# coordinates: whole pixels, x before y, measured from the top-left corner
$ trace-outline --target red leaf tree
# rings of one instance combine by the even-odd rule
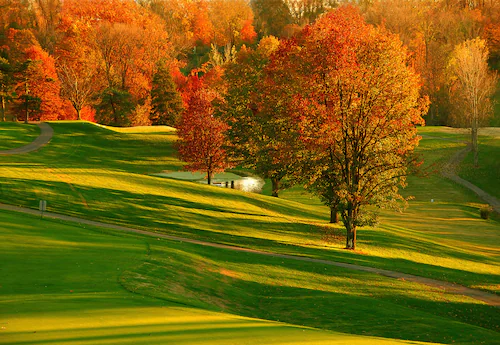
[[[205,171],[207,174],[207,183],[211,184],[212,177],[215,173],[223,171],[230,166],[225,149],[226,140],[225,133],[229,126],[219,119],[213,116],[214,112],[214,108],[213,104],[219,97],[218,93],[202,83],[204,82],[194,75],[189,88],[189,95],[185,96],[187,106],[177,126],[179,139],[177,145],[180,159],[188,163],[185,167],[186,170],[195,171]]]

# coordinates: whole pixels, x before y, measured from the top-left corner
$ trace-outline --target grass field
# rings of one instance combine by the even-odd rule
[[[483,204],[472,193],[437,175],[425,179],[411,178],[405,194],[415,196],[408,209],[403,214],[382,210],[380,227],[359,229],[358,252],[344,251],[341,227],[328,225],[328,209],[296,187],[283,193],[280,199],[181,181],[148,176],[153,173],[180,170],[182,165],[175,157],[172,145],[176,135],[171,131],[124,133],[86,123],[72,123],[52,123],[56,135],[49,145],[36,153],[0,158],[0,202],[37,208],[39,198],[48,200],[49,210],[62,213],[165,233],[282,253],[287,253],[383,268],[444,280],[494,292],[500,292],[500,224],[496,219],[481,220],[478,211]],[[122,257],[130,266],[120,268],[121,289],[134,292],[136,296],[148,296],[195,307],[347,333],[417,341],[470,344],[500,344],[498,309],[465,297],[451,296],[438,289],[425,288],[421,285],[382,277],[373,274],[241,254],[183,244],[118,236],[113,236],[118,246],[127,248],[127,241],[139,241],[143,252],[135,248],[121,254],[135,256],[137,260]],[[465,135],[450,129],[430,127],[421,129],[422,143],[420,150],[431,170],[437,170],[457,150],[464,146]],[[40,294],[34,293],[19,294],[18,299]],[[108,246],[97,245],[95,250],[107,250]],[[34,272],[34,261],[26,265]],[[46,265],[57,271],[57,265]],[[8,257],[5,262],[18,262]],[[61,258],[71,254],[61,252]],[[12,295],[8,300],[17,301]]]
[[[195,308],[127,291],[123,286],[127,270],[152,257],[150,246],[154,239],[117,235],[98,228],[84,228],[12,213],[0,212],[0,256],[2,276],[0,290],[0,344],[217,344],[357,344],[366,345],[405,344],[400,341],[357,336],[292,326],[287,324],[247,318]],[[169,251],[170,244],[155,245]]]
[[[490,129],[487,130],[486,135],[481,137],[479,141],[478,153],[479,167],[474,167],[473,162],[473,154],[469,153],[464,162],[459,173],[461,177],[471,182],[500,200],[500,128]]]
[[[38,126],[31,124],[20,124],[13,122],[0,122],[0,150],[7,150],[19,147],[27,144],[33,141],[40,134],[40,130]]]

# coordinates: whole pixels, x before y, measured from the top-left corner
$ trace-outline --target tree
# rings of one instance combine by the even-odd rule
[[[251,3],[253,11],[255,15],[255,25],[260,37],[272,35],[278,37],[282,37],[286,26],[292,23],[292,19],[289,8],[284,0],[253,0]]]
[[[0,105],[1,115],[2,121],[6,121],[5,113],[6,111],[6,104],[14,99],[15,94],[14,91],[14,85],[13,68],[11,64],[4,58],[0,57]]]
[[[280,89],[275,81],[266,82],[267,74],[266,66],[272,53],[277,49],[279,42],[276,38],[271,36],[262,39],[256,51],[245,47],[238,54],[236,60],[227,65],[224,77],[227,84],[226,101],[221,108],[222,117],[230,127],[226,133],[230,142],[230,150],[232,158],[243,166],[253,168],[255,172],[264,178],[270,178],[272,185],[272,195],[276,197],[282,188],[282,181],[288,174],[295,150],[294,140],[290,139],[297,133],[290,128],[292,123],[284,120],[284,114],[287,110],[285,100],[289,94],[285,89]]]
[[[474,156],[474,165],[478,167],[478,129],[493,113],[491,98],[495,91],[497,78],[495,74],[490,71],[488,65],[488,51],[485,40],[477,38],[457,45],[452,54],[449,64],[451,79],[450,93],[456,110],[457,120],[462,123],[471,128],[471,135],[472,149]]]
[[[228,161],[225,149],[224,149],[226,142],[225,132],[229,126],[214,116],[214,109],[213,102],[220,96],[208,87],[195,75],[192,79],[193,87],[192,92],[189,96],[186,109],[182,115],[177,128],[179,140],[177,144],[180,159],[188,163],[184,168],[191,171],[205,171],[207,174],[207,183],[210,184],[214,173],[221,172],[232,165]]]
[[[61,65],[59,68],[58,75],[61,82],[61,95],[70,101],[77,114],[77,120],[81,120],[81,112],[84,107],[89,104],[92,97],[93,87],[94,80],[93,82],[92,72],[88,69],[79,71],[75,68],[68,65]]]
[[[248,35],[248,31],[253,31],[253,27],[248,27],[253,21],[253,12],[247,0],[212,0],[208,2],[209,16],[212,22],[213,28],[213,38],[212,42],[219,46],[224,46],[227,44],[233,45],[249,39],[253,41],[254,35],[252,34]],[[245,35],[241,35],[243,31]]]
[[[107,88],[101,93],[99,102],[96,106],[96,120],[100,123],[118,126],[129,126],[130,122],[129,115],[131,114],[134,107],[131,96],[127,91],[113,88]]]
[[[165,63],[160,63],[158,69],[153,78],[153,83],[151,93],[151,98],[152,108],[150,116],[153,125],[164,125],[175,126],[184,109],[182,98],[173,79],[168,67]]]
[[[288,120],[297,122],[300,127],[300,138],[312,159],[306,172],[309,184],[319,186],[318,190],[324,200],[326,188],[331,188],[332,200],[337,201],[342,221],[346,229],[346,249],[355,249],[357,227],[371,222],[372,218],[367,211],[366,206],[395,207],[405,201],[398,192],[398,187],[404,187],[411,163],[415,162],[413,151],[419,141],[416,124],[424,124],[421,114],[426,111],[427,101],[419,96],[420,79],[408,65],[408,56],[405,48],[399,39],[382,28],[375,28],[366,24],[355,8],[348,6],[336,10],[318,19],[314,25],[305,28],[300,36],[279,47],[286,52],[273,54],[275,58],[291,61],[295,68],[288,69],[294,74],[294,83],[299,83],[301,87],[290,100],[293,105]]]

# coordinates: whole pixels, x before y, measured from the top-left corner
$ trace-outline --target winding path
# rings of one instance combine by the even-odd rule
[[[45,145],[49,143],[53,136],[53,130],[51,126],[44,122],[36,124],[42,129],[40,135],[32,142],[24,146],[8,150],[0,151],[0,155],[5,155],[22,154],[27,153],[38,150]]]
[[[306,257],[268,252],[246,248],[202,241],[198,240],[152,232],[121,226],[94,221],[45,211],[44,216],[49,218],[106,228],[119,231],[144,235],[159,238],[176,241],[229,250],[267,256],[327,265],[345,268],[360,271],[369,272],[392,278],[405,280],[430,286],[442,289],[447,293],[464,295],[481,301],[491,306],[500,307],[500,296],[480,290],[468,288],[463,286],[451,283],[388,270],[352,264],[331,261]],[[39,211],[32,209],[19,207],[0,203],[0,209],[34,215],[40,215]]]
[[[500,214],[500,200],[493,196],[489,194],[475,185],[463,179],[457,175],[457,171],[460,164],[471,150],[470,144],[461,150],[456,152],[445,165],[442,170],[441,173],[443,176],[471,190],[475,193],[482,199],[490,205],[496,212]]]

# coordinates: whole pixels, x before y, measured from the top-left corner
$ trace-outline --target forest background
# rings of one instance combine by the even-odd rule
[[[49,120],[82,119],[120,126],[155,125],[177,125],[183,109],[201,83],[208,84],[222,95],[231,81],[224,69],[230,63],[236,63],[238,53],[261,46],[271,46],[280,40],[292,37],[325,13],[348,2],[339,0],[65,0],[0,0],[0,95],[2,120]],[[465,41],[479,37],[486,41],[489,52],[489,64],[492,69],[500,69],[500,4],[493,0],[474,1],[456,0],[361,0],[349,2],[357,6],[368,23],[381,26],[398,35],[409,51],[410,64],[422,76],[421,94],[429,96],[430,104],[426,124],[461,126],[460,119],[455,116],[448,65],[453,50]]]

